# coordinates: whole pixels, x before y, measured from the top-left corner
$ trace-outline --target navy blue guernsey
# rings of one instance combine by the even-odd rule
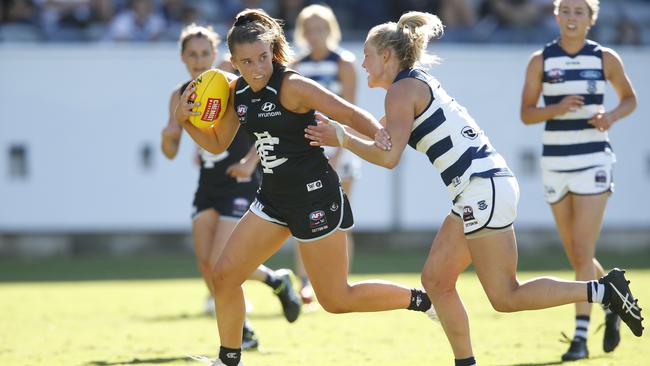
[[[213,154],[199,147],[200,168],[199,187],[206,187],[219,186],[220,193],[226,194],[230,193],[228,187],[240,189],[242,184],[251,184],[258,188],[261,178],[258,170],[252,175],[250,181],[240,182],[236,179],[226,174],[226,169],[230,166],[238,162],[247,155],[253,144],[251,137],[246,132],[240,129],[235,136],[231,144],[226,151],[219,154]],[[181,95],[189,83],[189,81],[180,87]]]
[[[308,78],[310,78],[334,93],[340,95],[342,87],[339,77],[339,63],[341,59],[341,54],[332,50],[324,59],[316,60],[310,55],[305,56],[296,63],[295,67],[298,72]]]
[[[544,47],[542,54],[544,67],[542,85],[542,94],[546,105],[558,104],[564,97],[571,95],[581,95],[584,99],[584,105],[576,111],[557,116],[547,121],[543,137],[542,167],[546,169],[556,171],[575,171],[587,169],[591,167],[611,163],[615,160],[606,131],[599,131],[587,122],[597,113],[604,110],[603,104],[606,84],[602,59],[602,48],[598,43],[587,40],[583,48],[576,54],[570,55],[560,47],[559,40],[555,40]]]
[[[335,174],[329,174],[329,164],[321,148],[312,146],[304,136],[304,129],[309,125],[315,125],[315,119],[313,110],[300,114],[285,109],[280,102],[280,92],[285,75],[296,72],[274,63],[272,76],[266,86],[258,91],[254,91],[242,77],[238,79],[235,91],[234,104],[239,119],[240,129],[246,129],[255,140],[255,145],[261,162],[263,175],[261,191],[269,196],[285,198],[290,197],[297,197],[301,192],[308,192],[308,184],[332,175],[338,179]]]

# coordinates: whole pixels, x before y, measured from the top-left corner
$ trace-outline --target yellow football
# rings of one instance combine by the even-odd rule
[[[199,106],[194,109],[201,114],[190,116],[189,121],[194,125],[198,127],[209,127],[219,121],[225,111],[228,101],[230,93],[229,84],[225,74],[221,71],[217,69],[210,69],[199,75],[195,80],[196,88],[193,97],[194,102],[200,102]]]

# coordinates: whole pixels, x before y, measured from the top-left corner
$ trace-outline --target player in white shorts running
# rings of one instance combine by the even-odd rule
[[[587,33],[597,19],[599,4],[598,0],[556,0],[555,5],[556,18],[560,28],[560,37],[534,53],[529,61],[521,104],[521,117],[526,125],[546,122],[543,138],[542,169],[545,199],[550,204],[560,238],[577,280],[592,280],[604,275],[603,267],[595,257],[596,244],[600,233],[607,200],[614,187],[612,169],[615,157],[609,142],[608,131],[614,123],[632,112],[636,106],[636,95],[618,55],[612,50],[587,39]],[[568,351],[562,355],[562,361],[576,360],[588,357],[587,343],[591,304],[583,302],[576,304],[575,332]],[[620,320],[617,315],[606,309],[603,345],[604,352],[612,352],[620,342],[619,324]],[[610,82],[619,97],[618,106],[606,113],[603,104],[606,81]],[[544,106],[536,106],[541,93],[544,98]]]
[[[362,137],[348,127],[320,116],[318,126],[308,126],[305,132],[315,146],[330,145],[345,147],[372,163],[391,168],[397,165],[407,144],[425,154],[439,173],[450,194],[453,210],[444,221],[434,240],[422,274],[422,281],[435,308],[454,353],[456,366],[476,365],[471,343],[468,317],[456,288],[457,277],[472,263],[494,310],[505,312],[539,309],[586,301],[606,304],[622,318],[637,337],[643,332],[641,310],[633,298],[623,271],[616,269],[597,281],[566,281],[545,277],[535,278],[522,283],[516,278],[517,244],[512,224],[515,219],[519,192],[516,180],[503,159],[495,150],[487,137],[464,107],[446,93],[438,81],[418,65],[432,57],[425,53],[429,39],[442,34],[443,26],[438,17],[428,13],[410,12],[403,15],[397,23],[391,22],[370,29],[364,48],[364,68],[368,74],[368,86],[386,89],[384,129],[377,131],[374,140]]]

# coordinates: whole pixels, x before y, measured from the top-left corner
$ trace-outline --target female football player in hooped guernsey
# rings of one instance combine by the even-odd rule
[[[199,148],[200,177],[193,204],[192,236],[199,269],[213,298],[215,294],[210,279],[211,271],[237,221],[247,211],[261,180],[256,170],[258,159],[250,138],[245,133],[238,133],[228,150],[216,155]],[[211,29],[192,24],[186,27],[182,32],[180,38],[181,57],[192,79],[211,68],[217,56],[218,35]],[[290,277],[286,271],[275,272],[261,264],[248,278],[264,282],[272,288],[282,304],[285,317],[290,322],[295,321],[299,315],[301,303],[291,284]],[[170,117],[167,125],[162,132],[162,150],[167,158],[173,159],[178,151],[182,130],[173,115],[182,93],[190,82],[188,81],[173,91],[169,104]],[[243,347],[248,349],[257,347],[258,341],[250,325],[246,322],[243,332]]]
[[[619,56],[614,51],[586,38],[590,27],[597,21],[599,0],[555,0],[555,15],[560,28],[560,37],[532,55],[528,65],[521,103],[521,118],[526,125],[546,122],[543,138],[542,168],[545,199],[550,204],[560,238],[578,280],[592,280],[604,274],[603,267],[594,256],[607,201],[613,189],[612,168],[615,158],[610,145],[607,131],[618,121],[632,112],[636,106],[636,95]],[[575,307],[576,313],[574,337],[567,352],[561,356],[563,360],[576,360],[588,357],[587,340],[591,309],[590,303],[578,303]],[[606,309],[603,348],[605,352],[613,352],[620,340],[619,326],[620,321],[617,315]],[[618,105],[606,113],[603,104],[606,81],[610,82],[619,97]],[[544,96],[545,106],[537,106],[540,95]]]
[[[382,126],[367,112],[340,98],[317,83],[286,68],[290,51],[279,23],[262,11],[248,9],[238,15],[228,34],[228,43],[232,62],[241,74],[240,78],[231,84],[231,96],[224,116],[210,128],[197,128],[188,121],[188,116],[199,113],[191,110],[199,105],[188,101],[194,87],[190,84],[176,110],[176,119],[201,147],[217,154],[227,149],[240,127],[256,137],[255,145],[263,168],[263,180],[255,201],[236,226],[213,271],[212,278],[216,299],[216,310],[221,346],[215,365],[240,365],[242,330],[245,311],[241,284],[257,267],[278,250],[290,234],[297,239],[303,260],[318,300],[325,310],[333,313],[378,311],[400,309],[431,311],[430,301],[423,291],[404,287],[383,281],[367,281],[351,284],[347,282],[348,268],[345,231],[353,226],[352,210],[340,186],[339,178],[320,148],[311,146],[303,131],[308,125],[315,123],[314,110],[319,110],[334,118],[347,120],[361,133],[372,137]]]
[[[457,277],[472,263],[483,287],[495,310],[505,312],[540,309],[566,304],[589,301],[606,304],[621,317],[638,337],[643,333],[641,310],[633,299],[623,272],[617,268],[597,281],[564,281],[546,277],[520,282],[516,276],[517,248],[513,226],[519,194],[517,181],[504,160],[495,150],[487,137],[464,107],[446,93],[437,80],[418,65],[421,61],[432,60],[425,52],[429,39],[441,35],[443,27],[438,17],[428,13],[412,12],[402,15],[398,23],[390,22],[371,28],[365,43],[363,68],[368,72],[368,86],[386,88],[385,107],[386,128],[393,144],[389,151],[378,148],[375,141],[363,139],[336,122],[329,125],[325,117],[319,115],[319,125],[306,128],[306,135],[315,145],[344,146],[370,162],[390,168],[396,166],[407,144],[426,155],[441,176],[452,201],[451,210],[435,237],[422,274],[422,281],[435,308],[452,348],[457,366],[476,365],[471,344],[468,317],[456,288]]]

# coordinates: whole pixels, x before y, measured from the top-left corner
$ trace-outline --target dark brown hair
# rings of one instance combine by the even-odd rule
[[[227,41],[230,53],[234,55],[234,46],[240,44],[261,41],[271,44],[273,56],[273,62],[283,65],[286,65],[291,62],[292,52],[286,39],[281,25],[281,21],[272,18],[261,9],[246,9],[238,14],[233,25],[230,29],[227,36]]]

